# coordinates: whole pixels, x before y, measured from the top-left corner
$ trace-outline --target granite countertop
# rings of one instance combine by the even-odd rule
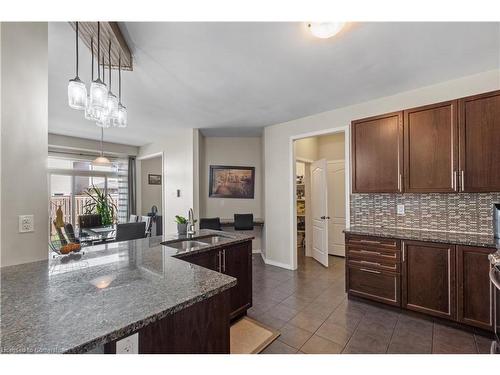
[[[1,268],[1,352],[6,353],[80,353],[129,334],[149,324],[237,285],[235,278],[191,264],[175,257],[183,256],[177,250],[167,245],[183,240],[183,236],[165,236],[99,245],[83,248],[80,253],[65,257]],[[252,236],[212,231],[201,231],[194,238],[201,238],[221,234],[228,238],[219,244],[194,251],[207,251],[224,245],[248,241]],[[166,241],[167,246],[162,246],[161,241]]]
[[[437,231],[415,230],[391,227],[357,226],[352,226],[345,229],[344,232],[349,234],[366,235],[379,237],[394,238],[408,240],[413,240],[461,245],[496,248],[500,248],[500,243],[492,235],[450,232]]]

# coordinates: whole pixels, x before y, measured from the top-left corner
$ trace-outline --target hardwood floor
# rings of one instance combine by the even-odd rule
[[[330,268],[325,268],[310,258],[299,256],[299,267],[296,272],[264,264],[260,254],[253,254],[253,306],[248,312],[249,316],[280,331],[281,336],[263,352],[264,354],[321,353],[420,353],[424,354],[435,353],[489,353],[490,340],[482,336],[446,326],[430,318],[425,319],[358,301],[348,300],[344,288],[344,258],[329,256]]]

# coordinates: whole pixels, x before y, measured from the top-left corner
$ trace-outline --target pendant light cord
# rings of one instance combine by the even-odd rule
[[[101,126],[101,140],[100,144],[101,148],[101,158],[103,155],[103,129]]]
[[[119,57],[118,63],[119,67],[119,101],[121,104],[121,54],[120,52]]]
[[[108,55],[109,73],[109,92],[111,92],[111,59],[111,38],[109,41]]]
[[[98,43],[97,56],[98,64],[99,66],[100,54],[100,23],[98,20],[97,25],[97,39]],[[98,66],[98,80],[100,80],[100,71]]]
[[[93,37],[91,37],[91,81],[94,81],[94,59],[93,42]]]
[[[76,22],[76,60],[76,77],[78,77],[79,67],[79,43],[78,45],[79,39],[79,24],[80,23]]]

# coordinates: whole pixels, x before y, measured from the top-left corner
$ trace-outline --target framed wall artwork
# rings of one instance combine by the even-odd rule
[[[254,198],[255,175],[255,167],[225,166],[211,165],[209,175],[209,197],[216,198],[229,198],[252,199]]]

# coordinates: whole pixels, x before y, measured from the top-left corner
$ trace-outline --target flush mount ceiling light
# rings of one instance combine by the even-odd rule
[[[324,39],[332,37],[340,32],[345,25],[345,22],[312,22],[307,24],[307,26],[311,33],[316,37]]]
[[[79,110],[85,110],[87,103],[87,92],[85,84],[80,79],[78,75],[79,65],[79,47],[78,43],[79,39],[79,33],[78,22],[76,22],[76,74],[75,78],[69,81],[68,86],[68,103],[71,108]]]

